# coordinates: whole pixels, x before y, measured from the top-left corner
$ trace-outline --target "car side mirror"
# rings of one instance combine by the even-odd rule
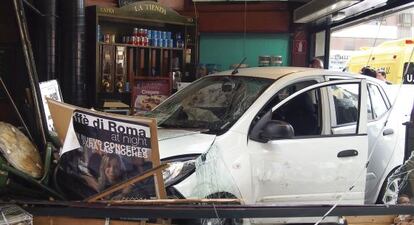
[[[268,141],[280,139],[288,139],[294,137],[294,130],[292,126],[290,124],[283,121],[275,120],[269,120],[264,126],[261,133],[260,134],[260,138],[265,141],[267,142]]]

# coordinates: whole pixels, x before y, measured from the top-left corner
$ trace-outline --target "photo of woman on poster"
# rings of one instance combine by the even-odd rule
[[[125,167],[122,162],[119,156],[115,154],[107,154],[102,157],[102,158],[100,166],[100,175],[98,179],[98,191],[102,191],[116,184],[126,180],[125,171]]]
[[[99,173],[98,177],[87,176],[87,175],[82,176],[89,186],[93,189],[98,193],[103,191],[111,187],[116,184],[120,183],[127,180],[126,171],[124,164],[120,156],[116,154],[103,154],[100,160],[91,160],[90,163],[96,163],[100,161],[99,169]],[[107,197],[107,199],[119,199],[123,198],[126,194],[130,192],[131,188],[128,187]],[[90,165],[87,167],[98,167],[95,165]]]

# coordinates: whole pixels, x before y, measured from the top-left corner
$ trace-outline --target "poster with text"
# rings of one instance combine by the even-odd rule
[[[70,188],[76,198],[82,199],[103,191],[130,178],[134,177],[145,172],[153,167],[153,152],[151,144],[151,134],[149,125],[99,113],[95,113],[90,111],[75,109],[73,113],[66,137],[66,139],[76,143],[65,143],[63,147],[64,151],[61,158],[63,169],[67,178],[61,178],[63,183],[68,183],[73,188]],[[148,199],[156,196],[154,180],[152,177],[111,194],[105,200],[125,200]],[[68,146],[77,146],[77,148],[69,148]]]
[[[53,122],[49,108],[46,99],[48,98],[52,99],[56,101],[63,101],[63,100],[59,85],[57,81],[58,80],[49,80],[51,81],[40,82],[39,85],[45,115],[49,131],[55,132],[55,130]]]
[[[170,85],[169,80],[143,80],[139,81],[133,91],[133,105],[137,111],[149,111],[153,109],[170,95]]]

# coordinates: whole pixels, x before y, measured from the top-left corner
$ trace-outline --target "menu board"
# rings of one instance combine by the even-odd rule
[[[138,82],[136,86],[133,90],[133,104],[134,108],[138,111],[149,111],[153,109],[170,95],[170,85],[169,80],[143,80]]]

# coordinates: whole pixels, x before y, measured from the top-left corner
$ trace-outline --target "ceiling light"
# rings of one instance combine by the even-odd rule
[[[295,10],[294,11],[294,23],[304,23],[311,22],[328,15],[348,7],[361,1],[359,0],[313,0]]]

